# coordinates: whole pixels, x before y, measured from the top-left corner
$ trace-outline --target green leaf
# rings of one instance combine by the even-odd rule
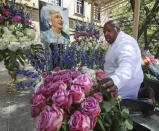
[[[2,54],[0,54],[0,63],[4,58]]]
[[[102,121],[98,116],[97,120],[102,130],[103,131],[105,131],[105,129]]]
[[[124,125],[128,130],[132,130],[133,128],[133,127],[132,123],[127,120],[124,121]]]
[[[123,118],[128,118],[129,116],[129,110],[126,108],[122,109],[122,110],[121,114]]]
[[[103,101],[102,104],[103,109],[104,108],[106,112],[110,112],[114,105],[114,102],[112,101]]]
[[[24,66],[25,64],[21,57],[17,55],[17,58],[22,65]]]

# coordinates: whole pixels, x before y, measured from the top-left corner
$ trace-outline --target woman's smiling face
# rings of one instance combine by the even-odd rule
[[[62,31],[63,25],[63,19],[60,13],[61,12],[54,12],[56,13],[51,13],[51,22],[53,27],[56,28],[61,29]]]

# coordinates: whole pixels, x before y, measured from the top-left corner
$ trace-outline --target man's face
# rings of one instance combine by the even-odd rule
[[[62,29],[63,27],[63,20],[60,14],[60,12],[55,12],[57,13],[53,13],[52,12],[51,17],[52,26],[56,28]]]
[[[105,38],[106,41],[111,44],[114,42],[118,34],[119,28],[116,27],[110,24],[105,24],[104,27],[103,31]]]

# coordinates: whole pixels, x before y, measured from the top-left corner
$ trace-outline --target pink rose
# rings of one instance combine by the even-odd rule
[[[72,78],[70,73],[65,73],[67,74],[63,74],[62,73],[61,78],[64,82],[64,83],[68,84],[68,85],[72,83]]]
[[[90,127],[90,120],[88,116],[84,115],[79,111],[75,111],[71,116],[69,121],[68,122],[70,131],[89,131]]]
[[[45,85],[41,84],[39,88],[38,88],[36,93],[39,94],[43,94],[45,97],[48,93],[48,90]]]
[[[99,93],[94,93],[94,96],[98,102],[101,102],[103,99],[102,93],[98,92]]]
[[[80,75],[80,72],[78,71],[74,71],[72,72],[71,73],[73,79],[74,79]]]
[[[68,96],[69,94],[67,90],[63,88],[58,89],[55,93],[54,93],[52,97],[53,103],[57,105],[58,106],[64,106],[68,105],[68,99],[69,101]]]
[[[44,80],[44,84],[48,84],[51,80],[52,81],[53,76],[51,75],[47,76]]]
[[[24,21],[25,23],[29,23],[31,21],[27,18],[25,18]]]
[[[36,127],[37,131],[54,131],[59,130],[62,124],[63,118],[62,109],[58,109],[54,104],[52,107],[46,106],[44,110],[42,111],[38,117]]]
[[[105,72],[99,71],[101,72],[97,72],[95,73],[96,77],[97,80],[101,80],[105,78]]]
[[[80,66],[79,65],[78,71],[82,71],[82,67]]]
[[[81,106],[82,112],[90,117],[91,117],[95,118],[99,113],[100,112],[100,108],[99,104],[95,98],[93,97],[89,97],[81,103]]]
[[[39,108],[44,108],[46,105],[46,98],[41,94],[39,94],[34,96],[33,95],[34,99],[32,99],[32,103],[30,103],[38,107]]]
[[[70,93],[72,97],[73,101],[73,103],[77,104],[82,102],[84,100],[85,96],[84,92],[82,91],[80,86],[76,85],[73,85],[71,88]]]
[[[61,76],[57,74],[58,75],[54,75],[52,78],[52,81],[55,82],[61,80]]]
[[[115,98],[116,98],[120,95],[118,93],[114,93],[111,95]]]
[[[31,110],[31,116],[33,117],[37,117],[40,113],[40,108],[39,108],[36,106],[32,105]]]
[[[73,80],[73,84],[76,85],[80,85],[81,86],[83,91],[84,91],[84,93],[88,94],[90,90],[91,86],[92,88],[93,83],[87,74],[83,74],[79,75],[76,79]]]
[[[30,100],[30,104],[33,104],[33,101],[38,94],[37,93],[33,93]]]
[[[21,20],[21,16],[14,16],[12,19],[13,21],[18,22]]]
[[[60,71],[60,67],[56,67],[55,70],[55,72],[59,72]]]
[[[71,74],[71,71],[69,70],[66,70],[62,71],[59,73],[60,75],[67,74]]]
[[[48,76],[46,72],[42,72],[41,76],[44,78],[46,78]]]
[[[4,20],[2,16],[0,16],[0,22],[1,24]]]
[[[52,96],[54,92],[61,88],[62,88],[66,89],[67,87],[67,85],[62,81],[58,81],[54,83],[52,82],[51,81],[48,85],[48,91],[51,96]]]

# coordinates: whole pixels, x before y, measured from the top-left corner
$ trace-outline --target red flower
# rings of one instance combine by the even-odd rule
[[[10,15],[11,17],[11,12],[7,11],[6,10],[5,15],[9,17]]]
[[[7,11],[5,10],[7,9],[3,8],[1,9],[2,13],[5,13]]]

